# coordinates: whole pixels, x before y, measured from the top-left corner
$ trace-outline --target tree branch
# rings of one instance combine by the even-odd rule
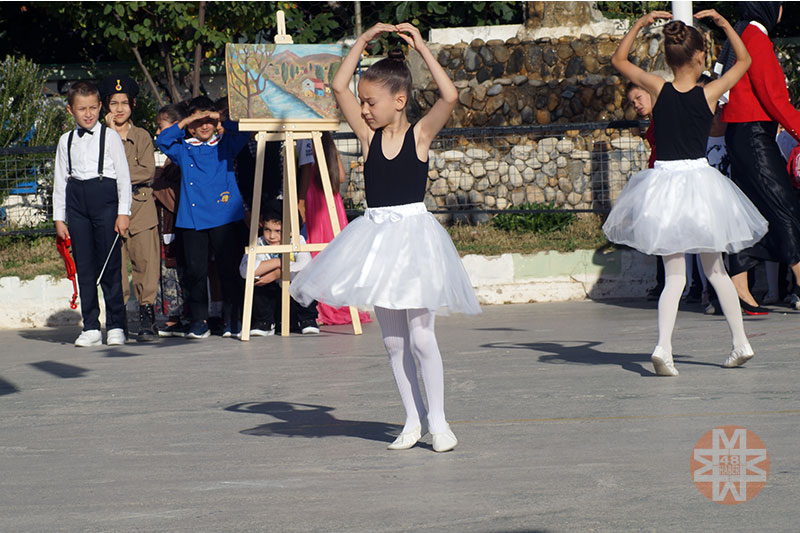
[[[199,38],[195,47],[194,56],[194,67],[192,87],[192,96],[196,97],[200,95],[200,70],[202,63],[202,48],[201,41]],[[198,22],[198,30],[204,26],[205,19],[206,1],[199,1]]]
[[[181,100],[180,95],[175,82],[173,67],[172,66],[170,54],[166,50],[163,42],[159,42],[158,46],[162,57],[164,59],[170,92],[172,102],[176,103]]]
[[[160,107],[164,107],[164,102],[160,92],[157,87],[148,70],[144,64],[141,55],[138,50],[138,47],[131,45],[131,48],[142,71],[145,77],[153,92],[156,97]]]

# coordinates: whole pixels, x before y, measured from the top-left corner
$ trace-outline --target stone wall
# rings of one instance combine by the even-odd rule
[[[475,39],[470,44],[432,45],[431,49],[459,90],[459,104],[447,126],[453,128],[551,126],[551,131],[542,134],[541,127],[526,135],[493,133],[437,139],[430,151],[429,190],[425,200],[430,208],[456,210],[460,208],[501,209],[526,203],[554,203],[557,207],[580,209],[603,209],[611,206],[632,173],[646,167],[650,149],[637,129],[588,129],[585,123],[607,123],[616,120],[634,120],[639,117],[624,95],[625,82],[610,63],[622,36],[584,34],[579,37],[542,38],[526,41],[515,37],[504,41]],[[663,49],[663,34],[660,27],[642,31],[631,50],[630,61],[646,70],[668,75]],[[410,54],[408,58],[416,89],[409,102],[409,116],[412,121],[425,113],[438,99],[438,90],[419,54]],[[349,158],[349,180],[343,190],[355,205],[364,205],[363,171],[360,159]],[[713,49],[709,39],[706,49]]]
[[[478,38],[467,44],[433,46],[436,57],[459,89],[459,104],[448,127],[492,126],[604,121],[616,119],[635,119],[635,111],[624,99],[625,82],[611,64],[611,57],[617,48],[621,38],[605,34],[595,37],[586,34],[580,37],[542,38],[530,42],[517,39],[483,41]],[[657,29],[645,33],[635,44],[631,54],[631,61],[648,71],[666,69],[663,53],[663,35]],[[438,89],[419,59],[414,53],[409,58],[416,86],[425,88],[414,92],[412,114],[423,114],[438,99]]]
[[[646,167],[649,148],[639,135],[639,129],[610,129],[566,130],[557,136],[534,134],[499,134],[476,137],[458,136],[437,138],[429,152],[429,183],[425,201],[430,209],[501,209],[526,203],[553,203],[559,207],[575,209],[607,208],[619,194],[630,173]],[[360,207],[364,205],[362,157],[349,157],[344,160],[350,170],[348,182],[343,189],[345,197]],[[345,148],[340,144],[341,152],[358,153],[358,149],[351,146]]]

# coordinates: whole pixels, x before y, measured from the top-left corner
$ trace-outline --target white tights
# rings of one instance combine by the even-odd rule
[[[703,269],[708,280],[715,290],[732,335],[732,344],[734,349],[740,348],[748,343],[745,333],[738,296],[734,286],[725,269],[720,253],[700,253],[700,258]],[[658,324],[659,332],[658,345],[672,354],[672,335],[682,292],[686,281],[686,264],[683,253],[663,256],[665,271],[665,285],[660,297],[658,307]]]
[[[437,433],[446,431],[447,427],[444,410],[444,399],[443,366],[434,331],[435,313],[426,309],[397,310],[375,307],[375,315],[380,325],[385,346],[387,350],[391,367],[406,413],[406,419],[403,432],[410,431],[420,424],[426,413],[417,377],[417,369],[414,357],[418,360],[428,403],[428,411],[427,418],[430,432]]]

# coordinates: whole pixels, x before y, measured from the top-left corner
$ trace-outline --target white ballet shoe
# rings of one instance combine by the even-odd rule
[[[675,368],[672,354],[668,352],[660,346],[657,345],[651,357],[651,361],[654,365],[655,373],[660,376],[679,376],[679,371]]]
[[[727,368],[732,368],[740,366],[755,356],[752,347],[748,344],[747,344],[739,348],[732,350],[730,355],[722,365]]]
[[[423,426],[419,425],[409,432],[400,433],[396,439],[392,443],[387,446],[387,449],[392,450],[404,450],[413,447],[421,438],[423,434],[422,427]]]
[[[457,445],[458,441],[448,424],[446,431],[439,433],[431,433],[432,437],[432,446],[435,452],[444,452],[452,450]]]

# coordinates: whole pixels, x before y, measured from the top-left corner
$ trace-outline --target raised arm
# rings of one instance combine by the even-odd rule
[[[651,94],[654,103],[664,84],[664,80],[660,77],[643,70],[629,61],[628,56],[635,40],[641,29],[652,24],[656,19],[671,19],[672,15],[668,12],[664,11],[654,11],[643,16],[635,22],[623,39],[612,57],[612,65],[625,77]]]
[[[395,26],[383,23],[378,23],[358,37],[353,46],[343,61],[332,82],[332,90],[339,106],[346,120],[363,146],[368,146],[371,130],[361,114],[361,106],[356,96],[350,89],[349,85],[363,51],[369,42],[382,33],[395,31]]]
[[[452,81],[430,51],[417,28],[409,23],[401,23],[396,26],[398,34],[409,46],[421,55],[432,75],[439,89],[440,96],[431,109],[417,124],[417,147],[418,157],[422,160],[427,160],[428,149],[433,139],[448,121],[457,102],[458,92]]]
[[[719,98],[730,89],[744,76],[751,64],[752,60],[741,38],[725,18],[711,8],[697,13],[693,16],[698,19],[709,18],[724,31],[735,54],[736,59],[734,65],[719,78],[707,84],[704,90],[710,109],[715,110]]]

